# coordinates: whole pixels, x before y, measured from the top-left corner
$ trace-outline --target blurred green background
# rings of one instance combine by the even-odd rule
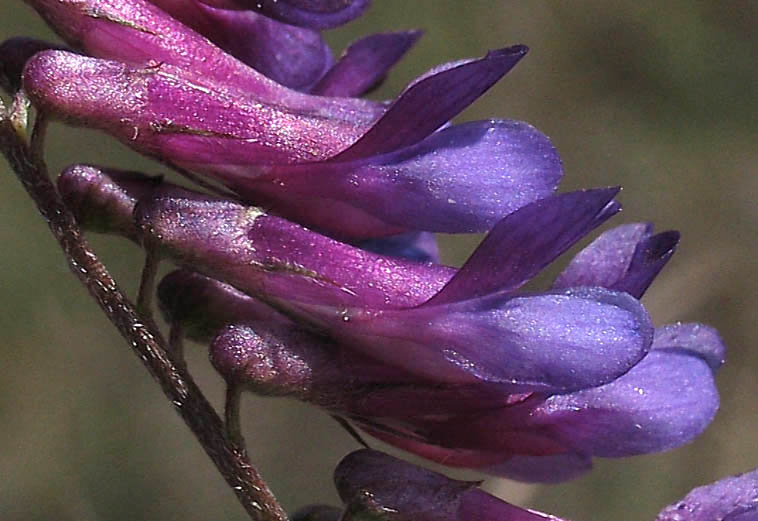
[[[337,52],[358,35],[381,30],[422,27],[428,32],[378,94],[390,98],[413,77],[440,62],[483,54],[488,49],[515,43],[527,43],[533,51],[521,64],[459,119],[512,118],[529,121],[551,137],[565,160],[566,177],[561,189],[621,184],[625,210],[614,222],[655,221],[659,230],[674,228],[684,233],[679,252],[644,299],[656,322],[701,321],[717,326],[729,346],[728,363],[718,376],[723,408],[708,431],[692,445],[661,455],[598,462],[592,474],[568,484],[544,488],[491,479],[486,486],[511,501],[579,521],[646,520],[694,486],[758,466],[758,407],[758,354],[753,345],[758,333],[756,255],[758,251],[758,140],[758,2],[749,0],[715,1],[673,0],[669,2],[596,0],[577,2],[412,0],[378,0],[366,17],[328,35]],[[245,514],[151,378],[71,275],[49,233],[4,161],[0,161],[0,332],[0,520],[243,520]],[[287,401],[246,398],[243,404],[244,426],[252,457],[288,509],[315,502],[336,502],[330,474],[337,461],[357,445],[321,412]],[[98,133],[55,126],[49,138],[49,162],[53,172],[72,162],[91,162],[159,172],[163,169]],[[142,256],[133,247],[112,238],[93,237],[94,246],[126,288],[135,288]],[[0,39],[20,34],[54,38],[22,2],[3,2],[0,18]],[[201,385],[218,405],[224,391],[201,346],[192,346],[189,365]],[[460,264],[479,237],[443,238],[446,261]]]

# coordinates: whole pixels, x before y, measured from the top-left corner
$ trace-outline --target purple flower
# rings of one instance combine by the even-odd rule
[[[229,383],[264,394],[294,396],[348,418],[375,437],[447,465],[472,467],[525,480],[563,480],[589,468],[593,457],[618,457],[664,450],[689,442],[707,426],[719,404],[712,373],[723,361],[723,345],[714,330],[697,324],[665,326],[654,332],[638,299],[671,255],[679,237],[671,231],[653,236],[650,225],[625,225],[606,232],[576,256],[546,294],[527,294],[518,288],[571,245],[618,210],[614,189],[567,193],[527,205],[499,223],[460,270],[379,255],[329,239],[256,209],[147,180],[135,181],[134,174],[112,172],[109,177],[93,167],[73,167],[59,178],[60,191],[80,216],[85,208],[88,222],[132,238],[140,236],[144,246],[208,276],[182,271],[169,275],[158,288],[161,306],[169,321],[197,340],[212,341],[210,358]]]
[[[477,520],[518,521],[561,520],[553,516],[513,506],[479,489],[477,483],[457,481],[373,450],[358,450],[344,458],[335,471],[335,484],[345,507],[342,519],[346,521],[362,519],[426,521],[466,521]],[[678,503],[668,506],[657,516],[656,521],[753,521],[758,518],[758,470],[741,475],[727,478],[712,484],[694,489]]]
[[[437,381],[457,384],[484,381],[511,385],[514,389],[569,390],[607,382],[626,371],[646,353],[653,335],[648,316],[637,300],[625,294],[599,288],[560,290],[545,295],[517,296],[510,293],[591,229],[612,215],[619,207],[611,200],[616,190],[599,190],[566,194],[528,205],[505,219],[488,237],[501,237],[499,252],[494,241],[486,240],[463,269],[456,274],[449,268],[378,255],[321,236],[254,208],[171,189],[137,205],[134,215],[143,234],[143,243],[165,257],[230,284],[329,333],[334,338],[383,361]],[[509,239],[519,241],[524,225],[541,227],[540,239],[531,245],[523,244],[518,257],[508,263]],[[485,278],[478,261],[494,255],[500,256],[504,268],[493,273],[488,265]],[[563,359],[557,364],[553,352],[560,348]],[[478,337],[479,346],[473,347],[469,340]],[[462,279],[470,280],[463,291]]]
[[[447,123],[503,76],[527,53],[523,45],[490,52],[484,58],[447,63],[418,78],[391,104],[353,98],[378,83],[418,36],[417,32],[377,34],[358,41],[334,65],[328,48],[311,26],[324,27],[324,19],[343,20],[358,14],[367,2],[251,2],[262,14],[221,10],[190,0],[179,5],[176,0],[86,1],[28,0],[73,48],[95,57],[59,51],[42,52],[30,60],[24,72],[24,86],[38,109],[71,123],[102,129],[137,150],[182,168],[214,177],[248,201],[336,237],[355,240],[413,231],[458,232],[488,231],[498,220],[520,207],[551,194],[562,176],[561,162],[550,141],[528,124],[514,121],[481,121],[446,127]],[[306,27],[284,26],[281,21],[300,24]],[[214,7],[232,7],[226,1]]]
[[[410,464],[373,450],[359,450],[345,457],[336,468],[334,478],[336,487],[346,507],[342,519],[346,521],[365,519],[423,521],[461,521],[484,520],[511,521],[548,521],[556,518],[538,512],[525,510],[505,502],[479,489],[478,483],[453,480],[435,472]]]

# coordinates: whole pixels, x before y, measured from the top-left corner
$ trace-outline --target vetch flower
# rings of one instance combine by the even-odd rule
[[[362,519],[417,521],[464,521],[481,520],[514,521],[548,521],[557,519],[552,516],[520,508],[499,499],[478,488],[478,483],[453,480],[443,475],[397,459],[380,452],[365,449],[351,453],[342,460],[335,470],[334,481],[345,508],[342,520],[355,521]]]
[[[234,57],[156,6],[162,6],[236,55],[243,54],[223,42],[218,19],[248,27],[260,24],[243,11],[222,12],[193,3],[181,12],[172,0],[116,2],[112,0],[28,0],[72,47],[96,57],[53,51],[40,53],[28,62],[24,75],[24,87],[39,110],[69,122],[101,129],[141,152],[220,181],[247,200],[334,236],[355,240],[412,231],[459,232],[486,231],[513,210],[551,194],[562,176],[561,162],[548,138],[524,122],[492,120],[445,127],[450,120],[509,71],[527,53],[524,45],[493,51],[479,60],[463,60],[438,67],[411,83],[393,103],[385,104],[345,96],[360,94],[378,81],[418,36],[413,32],[369,36],[348,49],[346,55],[330,69],[316,34],[313,45],[298,43],[285,47],[296,57],[286,61],[319,62],[305,79],[289,81],[283,63],[264,65],[276,40],[267,37],[245,59],[273,76],[314,95],[284,87]],[[287,6],[279,2],[271,9]]]
[[[518,521],[561,520],[554,516],[520,508],[499,499],[479,489],[478,483],[457,481],[432,471],[401,461],[386,454],[366,449],[351,453],[342,460],[335,470],[334,481],[345,508],[342,519],[346,521],[362,519],[424,521],[465,521],[476,520]],[[667,507],[656,516],[656,521],[753,521],[758,518],[758,471],[754,470],[744,474],[727,478],[693,490],[680,501]]]

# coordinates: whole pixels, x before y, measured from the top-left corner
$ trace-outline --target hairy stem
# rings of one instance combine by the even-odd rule
[[[176,363],[158,329],[151,319],[141,317],[89,246],[73,216],[63,203],[49,179],[40,155],[41,144],[28,145],[13,126],[11,117],[0,103],[0,149],[35,203],[62,249],[72,270],[145,365],[233,490],[251,518],[256,521],[285,521],[287,516],[257,471],[248,461],[244,448],[238,446],[228,437],[222,420],[189,375],[183,363]]]

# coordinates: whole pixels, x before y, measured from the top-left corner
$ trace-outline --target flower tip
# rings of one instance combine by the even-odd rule
[[[622,207],[620,203],[614,199],[620,192],[623,189],[619,186],[614,186],[612,187],[587,190],[590,192],[597,195],[599,200],[606,199],[607,203],[599,213],[598,215],[605,219],[609,218],[622,210]]]
[[[304,399],[314,385],[314,368],[323,367],[323,353],[307,349],[298,351],[297,347],[304,345],[301,338],[295,333],[286,338],[292,328],[279,329],[282,336],[262,325],[231,324],[222,329],[212,342],[209,353],[211,362],[214,367],[228,383],[241,386],[262,395],[273,396],[297,396]],[[290,349],[290,343],[296,344],[296,348]]]
[[[705,361],[713,372],[717,371],[725,362],[726,347],[718,331],[714,328],[704,324],[696,323],[677,323],[664,326],[656,329],[653,345],[653,349],[681,351],[698,357]]]
[[[39,52],[27,61],[22,73],[22,86],[37,110],[51,115],[64,116],[67,120],[76,121],[82,116],[97,117],[101,115],[101,107],[92,107],[96,98],[111,86],[101,82],[103,78],[113,79],[119,77],[123,72],[125,66],[117,62],[96,59],[66,51],[52,49]]]
[[[405,31],[400,31],[405,33],[409,39],[413,42],[415,42],[419,39],[425,34],[425,30],[423,29],[412,29]]]
[[[530,50],[529,47],[523,44],[518,44],[511,47],[510,48],[512,54],[519,54],[523,56],[527,54]]]
[[[655,235],[646,241],[646,252],[652,259],[660,259],[671,256],[675,251],[681,238],[681,234],[678,231],[672,230]]]
[[[404,47],[408,49],[412,48],[425,33],[424,29],[408,29],[410,30],[400,31],[393,33],[404,40]]]
[[[52,50],[46,50],[37,53],[27,60],[22,71],[22,85],[27,94],[36,104],[39,100],[38,93],[42,91],[47,84],[46,81],[53,71],[58,68],[59,58],[60,53]]]
[[[525,56],[531,50],[526,45],[520,44],[488,51],[485,60],[491,61],[492,60],[506,60],[512,63],[511,67]]]
[[[268,379],[265,374],[266,368],[271,369],[270,364],[254,364],[248,368],[248,362],[255,359],[256,349],[265,345],[261,338],[252,328],[245,326],[229,325],[220,332],[211,344],[209,354],[211,364],[229,384],[238,385],[244,378],[244,373],[249,369],[256,370],[258,378],[256,382],[262,386]]]
[[[623,190],[622,186],[618,185],[613,185],[615,186],[610,186],[606,188],[595,189],[601,191],[606,191],[611,194],[615,197],[617,195]]]

